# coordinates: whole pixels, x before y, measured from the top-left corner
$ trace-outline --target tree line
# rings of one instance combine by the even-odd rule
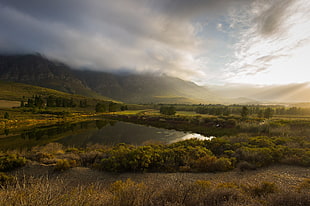
[[[249,116],[256,116],[259,118],[270,118],[274,115],[299,115],[310,114],[310,110],[309,108],[305,108],[289,107],[290,108],[282,107],[276,107],[254,106],[218,106],[208,105],[206,106],[198,106],[195,110],[196,113],[201,114],[206,114],[220,116],[228,116],[233,114],[236,115],[240,115],[244,118],[248,117]]]
[[[49,96],[45,98],[39,95],[36,95],[31,98],[28,98],[26,101],[24,97],[20,105],[22,107],[40,108],[53,107],[69,107],[73,108],[76,107],[85,108],[93,106],[94,108],[94,104],[89,103],[86,99],[76,100],[78,99],[60,97],[54,96]],[[113,112],[127,110],[127,105],[125,105],[117,103],[110,101],[101,101],[96,103],[95,107],[95,111],[98,112]]]

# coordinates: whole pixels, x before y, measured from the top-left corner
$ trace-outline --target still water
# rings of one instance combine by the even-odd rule
[[[0,142],[0,149],[30,148],[37,145],[41,145],[53,142],[58,142],[64,145],[68,146],[83,147],[94,144],[114,145],[118,143],[124,143],[136,145],[142,145],[148,143],[160,142],[166,144],[192,138],[209,139],[213,137],[205,137],[199,134],[182,132],[182,131],[171,130],[136,124],[125,122],[110,120],[95,120],[93,121],[82,122],[70,124],[61,124],[35,128],[19,131],[14,133],[9,131],[2,131]]]

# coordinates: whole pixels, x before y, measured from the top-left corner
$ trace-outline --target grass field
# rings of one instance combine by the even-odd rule
[[[18,101],[3,100],[0,100],[0,108],[9,108],[18,107],[20,106],[20,102]]]

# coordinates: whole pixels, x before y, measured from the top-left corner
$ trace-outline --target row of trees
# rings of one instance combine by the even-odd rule
[[[84,108],[92,106],[92,103],[88,103],[87,99],[81,99],[79,100],[71,98],[70,99],[62,97],[50,96],[44,98],[41,96],[36,95],[31,98],[29,98],[26,100],[22,100],[20,106],[23,107],[41,108],[50,107],[77,107]],[[99,101],[95,106],[95,111],[98,112],[113,112],[127,110],[127,105],[125,105],[117,103],[110,101]]]
[[[175,115],[176,111],[176,108],[173,106],[161,106],[160,109],[160,113],[166,115]]]
[[[274,110],[270,108],[267,108],[263,110],[258,110],[257,117],[260,118],[266,118],[268,119],[272,117],[274,113]],[[250,113],[250,110],[247,108],[249,107],[243,106],[241,111],[240,113],[242,118],[245,119],[247,118]]]
[[[96,104],[95,108],[96,112],[110,112],[123,111],[128,109],[127,106],[128,105],[123,105],[113,102],[100,102]]]
[[[251,116],[255,115],[260,118],[269,118],[273,116],[274,115],[299,115],[310,114],[310,109],[308,108],[289,107],[275,106],[270,106],[268,107],[264,106],[248,105],[250,106],[234,105],[229,106],[217,105],[207,105],[203,106],[199,106],[195,108],[196,113],[202,114],[206,114],[220,116],[220,115],[224,116],[228,116],[232,114],[244,116]]]
[[[274,109],[270,107],[266,108],[265,107],[239,106],[203,106],[195,108],[196,113],[203,114],[215,115],[220,116],[220,115],[227,116],[232,115],[230,114],[240,115],[244,118],[248,117],[250,115],[256,115],[261,118],[270,118],[275,113]]]
[[[75,102],[73,98],[68,99],[63,97],[48,96],[47,98],[44,98],[41,96],[36,95],[36,96],[27,99],[27,101],[23,100],[21,102],[21,107],[36,107],[40,108],[49,107],[76,107],[77,105],[76,100]],[[88,107],[86,98],[85,100],[80,100],[79,102],[79,106],[82,107]]]

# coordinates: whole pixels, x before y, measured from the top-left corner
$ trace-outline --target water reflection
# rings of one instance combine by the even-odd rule
[[[207,137],[197,134],[191,134],[180,131],[171,130],[130,123],[103,119],[105,120],[98,120],[67,124],[60,124],[49,126],[43,126],[21,131],[9,136],[0,138],[0,149],[9,149],[30,148],[37,145],[46,144],[50,142],[58,142],[68,146],[83,147],[93,144],[97,144],[112,145],[120,143],[124,143],[136,145],[142,145],[148,142],[152,142],[171,143],[192,138],[205,139],[210,139],[214,137]],[[3,135],[7,135],[9,131],[3,131]]]
[[[175,140],[170,141],[170,143],[174,143],[180,141],[182,141],[190,139],[208,140],[210,140],[214,138],[215,138],[215,136],[211,136],[207,137],[200,134],[194,133],[189,133],[182,137],[174,139]]]

